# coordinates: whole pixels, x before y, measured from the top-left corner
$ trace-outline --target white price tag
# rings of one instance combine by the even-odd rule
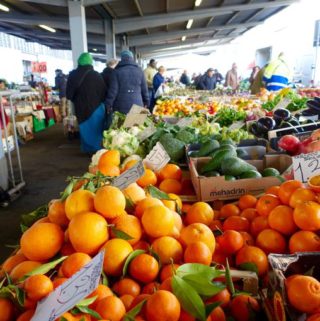
[[[151,136],[156,132],[156,129],[154,125],[152,124],[149,126],[144,130],[137,135],[138,138],[140,142],[142,142]]]
[[[144,160],[144,162],[148,168],[149,168],[154,171],[158,171],[162,169],[165,165],[169,163],[170,159],[170,157],[160,142],[157,142],[157,143]]]
[[[37,305],[35,313],[31,320],[32,321],[54,321],[64,313],[71,309],[79,302],[93,292],[98,287],[104,260],[104,251],[98,253],[91,261],[78,272],[72,276],[72,277],[57,288],[46,298],[40,301]]]
[[[122,174],[114,179],[112,185],[122,190],[129,186],[131,184],[137,181],[140,177],[144,175],[145,171],[142,161],[139,161],[137,164],[127,170]]]
[[[146,120],[148,115],[146,114],[128,114],[124,122],[123,127],[128,128],[129,128],[136,125],[138,126],[144,124],[144,123]]]
[[[235,122],[229,126],[229,130],[233,130],[242,128],[244,125],[245,124],[244,121],[237,121]]]
[[[311,152],[313,153],[303,154],[299,155],[292,158],[293,162],[293,166],[294,178],[304,183],[306,183],[310,177],[315,175],[320,174],[320,152]]]
[[[141,106],[134,104],[133,104],[129,112],[129,114],[150,114],[150,111],[147,109]]]
[[[277,104],[273,110],[275,110],[281,108],[285,109],[291,102],[292,100],[289,98],[285,98],[283,99]]]
[[[183,118],[178,121],[176,125],[177,125],[182,128],[185,127],[187,127],[191,125],[193,121],[194,120],[190,117],[188,118]]]

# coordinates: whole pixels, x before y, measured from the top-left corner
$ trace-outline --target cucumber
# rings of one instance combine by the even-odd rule
[[[266,168],[262,171],[262,175],[263,177],[278,176],[280,175],[280,173],[277,169],[273,168]]]
[[[250,170],[256,170],[256,168],[243,160],[237,157],[229,157],[231,158],[224,159],[224,160],[221,165],[221,170],[223,174],[227,175],[236,176],[240,176],[241,174]]]
[[[209,154],[221,146],[217,140],[211,140],[203,144],[202,145],[198,153],[198,157],[201,157],[209,155]]]
[[[234,149],[231,150],[227,149],[221,149],[223,150],[218,150],[210,161],[201,168],[200,173],[203,174],[207,172],[214,171],[215,171],[221,168],[221,165],[225,159],[236,156],[236,150]]]
[[[212,171],[205,173],[205,176],[208,177],[215,177],[220,176],[220,173],[217,171]]]
[[[254,170],[250,170],[245,172],[240,175],[240,179],[255,178],[262,178],[262,176],[258,171]]]
[[[249,156],[248,152],[240,148],[238,148],[237,151],[237,156],[242,159],[247,158],[249,158]]]
[[[226,175],[224,176],[226,181],[232,181],[236,180],[236,177],[230,175]]]

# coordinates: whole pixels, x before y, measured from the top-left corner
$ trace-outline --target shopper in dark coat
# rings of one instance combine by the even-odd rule
[[[102,135],[105,125],[105,116],[106,112],[104,103],[105,95],[105,84],[102,77],[98,72],[94,71],[92,64],[93,62],[92,56],[88,53],[82,53],[78,60],[78,67],[74,70],[70,72],[67,83],[67,88],[66,90],[67,98],[73,102],[75,108],[75,112],[79,125],[82,151],[91,153],[101,149]]]
[[[186,86],[189,86],[191,83],[190,77],[188,76],[187,71],[188,70],[184,70],[184,71],[181,76],[179,81]]]
[[[64,117],[68,114],[67,107],[66,91],[67,81],[67,76],[64,74],[63,73],[61,69],[56,69],[55,71],[56,75],[55,80],[55,85],[54,89],[58,91],[59,92],[60,104],[60,111],[63,117]]]
[[[115,76],[115,68],[117,65],[118,61],[115,59],[111,59],[111,60],[107,62],[107,66],[103,71],[101,74],[104,80],[106,87],[106,91],[108,92],[110,85],[113,80]]]
[[[131,108],[133,104],[145,107],[148,107],[149,103],[149,99],[148,90],[145,77],[142,70],[134,61],[132,51],[126,50],[121,52],[121,60],[115,69],[115,79],[110,85],[110,87],[107,93],[106,104],[107,109],[112,108],[112,110],[127,114]]]
[[[215,89],[216,85],[216,79],[214,76],[214,70],[211,68],[209,68],[205,74],[201,77],[197,85],[197,89],[200,90],[211,90]]]

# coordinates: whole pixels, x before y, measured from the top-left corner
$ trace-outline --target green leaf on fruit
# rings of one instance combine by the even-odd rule
[[[112,233],[117,237],[115,238],[119,238],[125,240],[130,240],[134,239],[133,237],[126,233],[118,229],[116,229],[113,225],[111,228]]]
[[[240,263],[239,268],[242,270],[254,272],[257,274],[258,274],[258,268],[256,264],[252,262],[246,262],[241,264]]]
[[[83,306],[76,306],[76,308],[74,309],[76,309],[82,313],[84,313],[88,314],[98,320],[102,319],[102,317],[95,311],[87,307]]]
[[[131,252],[127,258],[124,265],[123,270],[123,275],[124,277],[127,273],[128,268],[131,261],[136,257],[141,254],[145,253],[145,251],[143,250],[136,250],[132,252]]]
[[[61,201],[67,200],[66,199],[72,192],[75,184],[75,180],[73,179],[72,178],[70,182],[67,186],[64,191],[63,193],[62,191],[61,197]]]
[[[97,298],[99,296],[93,296],[95,297],[91,297],[83,300],[76,304],[77,307],[82,306],[86,307],[87,306],[88,306],[94,302]]]
[[[135,208],[135,204],[134,203],[130,197],[129,197],[124,198],[126,199],[126,211],[130,213],[133,213]]]
[[[162,200],[166,199],[169,200],[170,200],[170,198],[168,194],[151,185],[147,186],[149,187],[146,187],[146,191],[151,197],[156,198]]]
[[[234,293],[235,295],[235,290],[231,274],[228,259],[226,261],[226,269],[225,273],[226,283],[227,287],[233,297]]]
[[[204,278],[210,281],[225,274],[221,271],[216,269],[217,268],[207,266],[202,264],[194,263],[187,263],[178,267],[177,271],[177,275],[181,277],[183,277],[187,275],[196,275],[199,277]]]
[[[110,285],[109,284],[108,278],[107,277],[104,271],[103,270],[101,274],[102,276],[102,284],[106,286]]]
[[[143,300],[127,313],[126,314],[124,317],[123,321],[134,321],[136,316],[139,314],[147,300],[145,299]]]
[[[205,307],[203,302],[201,298],[194,288],[191,286],[179,276],[176,275],[172,277],[172,286],[173,292],[178,299],[181,304],[183,309],[196,318],[202,321],[206,321],[206,316]]]

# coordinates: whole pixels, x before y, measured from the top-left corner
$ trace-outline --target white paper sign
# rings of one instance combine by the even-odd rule
[[[98,287],[104,260],[104,251],[98,253],[90,262],[68,280],[54,290],[49,296],[38,303],[35,313],[31,320],[32,321],[54,321],[64,313],[71,309],[79,302],[93,292]]]
[[[177,125],[182,128],[185,127],[187,127],[191,125],[193,121],[193,119],[189,117],[190,118],[182,118],[182,119],[178,121],[176,125]]]
[[[229,130],[233,130],[242,128],[244,125],[245,124],[244,121],[237,121],[235,122],[229,126]]]
[[[275,106],[274,110],[281,108],[285,108],[284,109],[290,104],[292,100],[289,98],[284,98]]]
[[[293,162],[293,164],[294,178],[304,183],[306,183],[310,177],[315,175],[320,174],[320,152],[311,152],[313,153],[303,154],[299,155],[292,158]]]
[[[144,123],[146,120],[148,115],[146,114],[139,114],[131,113],[133,114],[128,114],[124,122],[123,127],[128,128],[132,127],[136,125],[138,126],[144,124]]]
[[[133,104],[128,114],[150,114],[150,111],[147,109],[141,106],[134,104]]]
[[[142,161],[139,161],[137,164],[127,170],[122,174],[114,179],[112,185],[122,190],[129,186],[131,184],[137,181],[140,177],[144,175],[145,171]]]
[[[157,142],[157,143],[144,160],[145,165],[149,168],[154,171],[158,171],[162,169],[165,165],[169,163],[170,159],[170,157],[160,142]]]
[[[156,132],[156,129],[154,125],[152,124],[149,126],[144,130],[137,135],[137,139],[138,138],[140,142],[142,142],[151,136]]]

